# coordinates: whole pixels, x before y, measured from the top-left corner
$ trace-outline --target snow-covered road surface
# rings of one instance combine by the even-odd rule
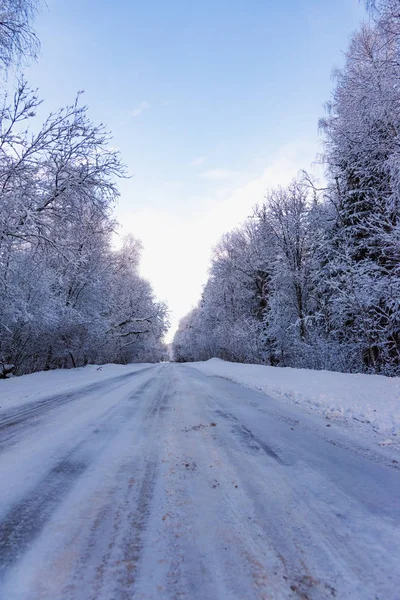
[[[378,449],[353,442],[325,420],[278,401],[225,380],[205,375],[187,365],[164,364],[133,371],[65,394],[59,394],[0,413],[0,599],[20,600],[231,599],[306,599],[396,600],[400,599],[400,465]]]

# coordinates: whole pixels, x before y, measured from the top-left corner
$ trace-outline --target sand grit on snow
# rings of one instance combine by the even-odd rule
[[[205,362],[191,364],[206,374],[223,377],[253,389],[261,391],[275,398],[296,404],[305,409],[322,414],[328,419],[347,422],[359,425],[366,430],[373,431],[386,437],[379,444],[389,445],[400,441],[400,377],[391,378],[378,375],[353,374],[303,369],[271,367],[259,365],[230,363],[216,358]]]

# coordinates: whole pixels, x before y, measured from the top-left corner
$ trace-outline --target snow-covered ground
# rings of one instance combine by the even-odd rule
[[[137,365],[40,374],[0,383],[0,394],[7,389],[9,408],[0,414],[0,600],[173,600],[178,598],[194,600],[370,600],[399,600],[400,581],[400,463],[390,456],[391,448],[380,447],[353,435],[333,421],[220,377],[214,377],[188,365],[165,364],[152,366]],[[19,395],[19,405],[12,400],[12,390]]]
[[[100,366],[94,365],[88,365],[82,368],[53,370],[0,380],[0,413],[27,403],[36,402],[50,395],[71,393],[84,387],[137,371],[150,366],[149,364],[141,364],[119,365],[109,364]]]
[[[189,364],[206,374],[222,377],[256,390],[261,391],[274,398],[299,405],[303,409],[321,414],[331,421],[341,422],[351,427],[363,430],[367,434],[375,434],[379,445],[400,445],[400,377],[391,378],[377,375],[351,374],[303,369],[273,367],[257,365],[231,363],[215,358],[205,362]]]

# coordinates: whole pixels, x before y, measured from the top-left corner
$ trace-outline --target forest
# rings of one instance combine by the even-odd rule
[[[353,372],[379,373],[391,376],[400,374],[400,90],[400,17],[398,0],[382,0],[368,3],[369,19],[353,36],[347,51],[345,65],[335,73],[335,87],[319,124],[323,137],[323,145],[319,161],[324,165],[325,177],[322,183],[304,171],[288,187],[273,189],[267,192],[263,203],[255,207],[252,215],[243,225],[225,235],[214,250],[209,276],[199,303],[181,322],[172,344],[176,361],[199,361],[214,357],[237,362]]]
[[[319,160],[326,174],[321,182],[305,170],[287,187],[271,188],[244,224],[225,234],[214,250],[210,272],[198,306],[182,319],[172,345],[173,358],[179,362],[205,360],[214,357],[236,362],[390,375],[400,375],[400,87],[400,19],[397,0],[367,1],[368,19],[351,38],[344,67],[335,73],[335,86],[319,124],[323,139]],[[155,362],[168,356],[164,339],[168,326],[168,307],[156,299],[150,283],[139,274],[141,243],[130,235],[116,244],[118,226],[112,211],[118,198],[118,179],[129,175],[105,125],[93,123],[79,92],[73,101],[39,121],[42,105],[39,92],[30,86],[21,73],[25,61],[37,60],[40,44],[31,25],[39,4],[34,0],[4,0],[0,9],[0,350],[0,375],[104,363]],[[11,68],[19,72],[16,82],[9,75]]]
[[[118,196],[117,179],[128,175],[118,152],[113,149],[110,135],[103,125],[93,123],[79,93],[72,103],[52,113],[40,125],[37,113],[42,103],[37,91],[31,88],[21,74],[24,62],[37,58],[40,44],[31,25],[39,4],[35,0],[3,0],[0,10],[0,378],[12,370],[17,374],[57,368],[79,367],[90,363],[158,361],[165,357],[166,348],[162,338],[169,327],[167,307],[155,299],[151,285],[139,275],[141,244],[132,237],[127,237],[116,247],[115,241],[118,230],[112,211]],[[18,70],[17,83],[12,87],[11,67]]]

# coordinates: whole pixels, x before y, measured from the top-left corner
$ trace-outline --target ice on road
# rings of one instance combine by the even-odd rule
[[[5,410],[0,417],[0,599],[9,600],[238,599],[306,599],[396,600],[400,599],[400,465],[382,452],[344,437],[339,428],[329,427],[324,419],[222,379],[206,375],[186,365],[164,364],[133,371],[61,394]]]

